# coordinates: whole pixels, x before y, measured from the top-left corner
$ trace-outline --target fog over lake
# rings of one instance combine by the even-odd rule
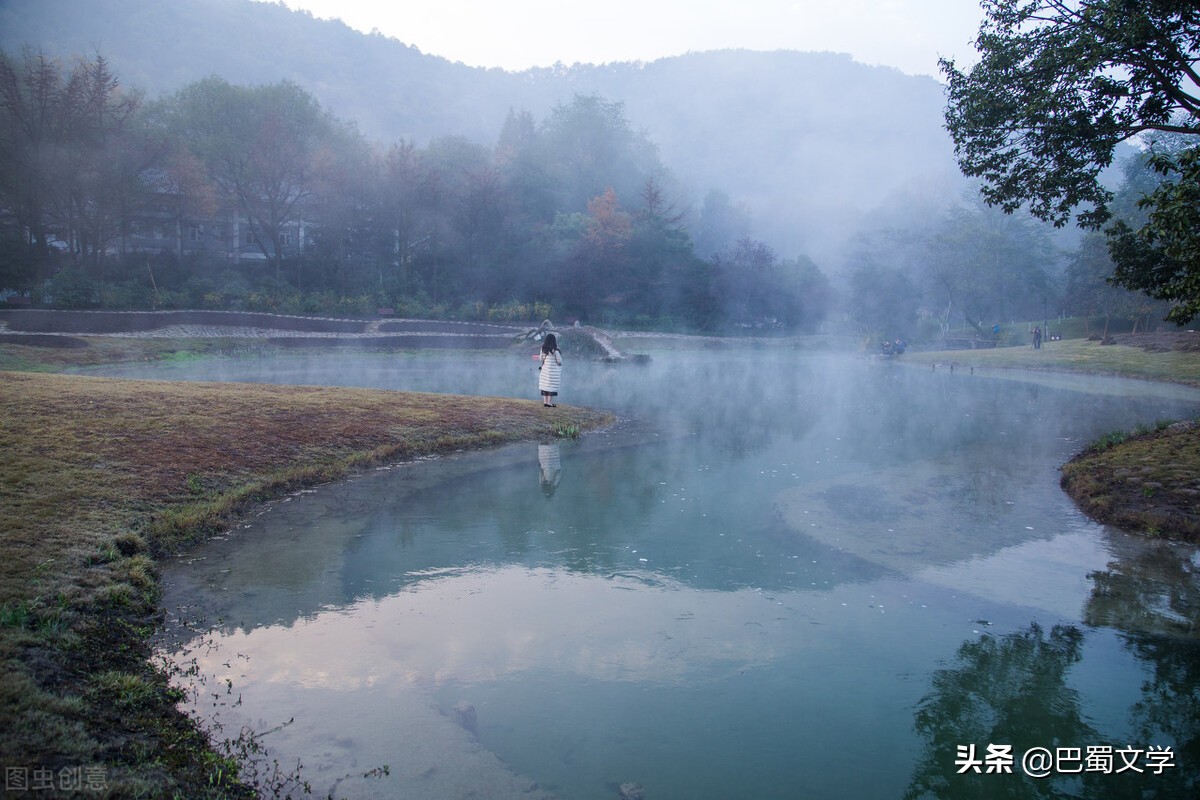
[[[355,797],[618,797],[621,784],[641,783],[648,798],[957,796],[963,788],[1035,797],[1020,758],[1029,748],[1172,747],[1189,739],[1189,698],[1200,666],[1196,549],[1124,534],[1088,520],[1059,488],[1058,467],[1090,440],[1112,429],[1197,414],[1197,390],[1113,378],[923,367],[842,356],[818,356],[749,344],[703,352],[660,352],[646,365],[590,363],[566,354],[561,402],[613,409],[621,419],[613,428],[574,440],[536,442],[391,466],[283,499],[165,567],[166,606],[176,617],[203,621],[198,631],[176,626],[164,648],[196,659],[228,733],[245,724],[262,731],[295,719],[263,740],[284,765],[300,760],[316,794]],[[123,376],[339,385],[536,398],[536,365],[520,356],[451,353],[253,357],[104,369]],[[1135,785],[1165,797],[1195,774],[1186,758],[1154,775],[1142,753],[1143,774],[1055,773],[1038,785],[1098,798]],[[958,746],[974,745],[981,758],[990,743],[1012,745],[1016,774],[957,775]],[[361,777],[386,763],[387,777]]]

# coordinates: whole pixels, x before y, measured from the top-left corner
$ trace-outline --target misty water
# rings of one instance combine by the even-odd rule
[[[1130,783],[1164,797],[1195,787],[1200,659],[1197,550],[1116,532],[1083,516],[1059,487],[1058,466],[1098,434],[1200,412],[1200,392],[1113,378],[939,369],[749,346],[706,352],[662,352],[646,365],[603,365],[566,357],[562,401],[612,409],[621,419],[612,429],[573,440],[531,443],[398,465],[285,498],[165,568],[166,606],[174,617],[201,621],[198,629],[173,628],[168,648],[206,676],[198,707],[233,735],[244,724],[261,731],[295,720],[262,739],[285,767],[299,760],[318,797],[512,797],[616,798],[622,783],[641,783],[647,798],[1036,796],[1020,760],[1029,748],[1173,748],[1175,766],[1117,775],[1063,768],[1038,786],[1090,797],[1110,796]],[[341,385],[535,398],[533,364],[514,355],[422,354],[219,359],[105,370],[125,376]],[[1013,745],[1015,774],[957,774],[958,746],[974,745],[981,760],[990,744]],[[362,777],[386,763],[387,777]]]

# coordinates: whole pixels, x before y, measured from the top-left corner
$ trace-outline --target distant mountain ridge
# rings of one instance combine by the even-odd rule
[[[124,85],[140,88],[153,98],[215,73],[234,83],[271,83],[286,78],[309,90],[331,113],[356,123],[367,137],[387,144],[405,137],[421,145],[440,135],[459,135],[493,146],[509,108],[528,109],[537,120],[577,93],[596,93],[623,103],[632,126],[646,131],[688,194],[683,203],[697,206],[709,190],[720,189],[752,210],[755,235],[784,255],[809,254],[825,269],[836,268],[848,238],[865,217],[899,193],[949,197],[962,184],[942,122],[943,88],[934,79],[856,63],[848,56],[828,53],[713,51],[638,63],[558,67],[514,73],[457,64],[379,34],[362,34],[337,21],[320,20],[277,4],[236,0],[1,0],[0,46],[14,54],[27,44],[57,56],[104,54]]]

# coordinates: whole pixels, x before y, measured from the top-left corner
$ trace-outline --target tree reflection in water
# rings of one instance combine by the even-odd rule
[[[1200,568],[1195,547],[1162,543],[1147,547],[1125,536],[1112,541],[1111,546],[1117,557],[1104,572],[1094,572],[1089,576],[1094,585],[1084,616],[1085,623],[1094,627],[1110,627],[1132,635],[1161,635],[1196,639],[1200,634]]]
[[[1142,699],[1131,707],[1131,721],[1138,739],[1143,742],[1174,742],[1175,768],[1153,777],[1139,797],[1171,798],[1200,798],[1200,650],[1195,639],[1186,640],[1176,637],[1132,635],[1128,637],[1126,645],[1137,657],[1151,667],[1152,675],[1141,687]]]
[[[1150,791],[1139,796],[1156,797],[1200,797],[1200,565],[1195,547],[1165,543],[1143,548],[1125,538],[1114,543],[1119,556],[1105,571],[1091,574],[1094,588],[1083,618],[1088,626],[1111,627],[1120,631],[1126,648],[1148,667],[1148,677],[1141,687],[1142,698],[1129,709],[1133,733],[1143,742],[1173,742],[1176,767],[1156,777]]]
[[[1129,731],[1096,731],[1083,713],[1080,695],[1069,685],[1070,669],[1082,658],[1085,632],[1076,626],[1056,625],[1048,634],[1037,624],[999,638],[987,634],[959,646],[955,665],[934,672],[931,691],[919,703],[914,728],[926,741],[926,751],[906,791],[905,798],[1173,798],[1200,796],[1200,624],[1200,569],[1194,548],[1164,544],[1150,547],[1127,538],[1113,543],[1118,557],[1104,572],[1092,573],[1093,590],[1083,617],[1088,628],[1115,628],[1128,651],[1147,667],[1140,697],[1128,710]],[[1034,779],[1023,773],[1019,759],[1031,747],[1086,749],[1090,745],[1125,747],[1171,746],[1173,766],[1157,774],[1085,772]],[[958,747],[973,744],[979,759],[986,757],[988,744],[1012,744],[1013,774],[997,774],[959,773]],[[1113,734],[1129,736],[1131,741],[1113,739]]]
[[[1047,634],[1034,622],[1027,629],[997,638],[984,633],[977,641],[967,641],[957,650],[957,666],[934,672],[931,692],[920,702],[915,719],[916,731],[927,740],[926,752],[905,794],[905,798],[1034,798],[1075,796],[1077,781],[1059,777],[1038,781],[1022,774],[1019,756],[1032,747],[1078,747],[1098,741],[1096,733],[1082,718],[1078,693],[1067,685],[1067,670],[1080,659],[1084,634],[1075,626],[1056,626]],[[1011,774],[959,774],[955,761],[959,747],[973,744],[980,759],[986,753],[988,744],[1011,744],[1016,761]]]

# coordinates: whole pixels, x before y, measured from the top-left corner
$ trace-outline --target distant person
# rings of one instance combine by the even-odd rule
[[[1000,335],[1001,329],[999,323],[995,323],[992,327],[992,333],[994,339],[998,340]]]
[[[1041,345],[1042,336],[1042,332],[1039,326],[1035,326],[1033,333],[1033,349],[1040,349]]]
[[[557,405],[552,401],[557,397],[560,387],[562,357],[557,345],[556,338],[553,333],[548,333],[542,343],[539,370],[539,385],[544,407],[553,407]]]

